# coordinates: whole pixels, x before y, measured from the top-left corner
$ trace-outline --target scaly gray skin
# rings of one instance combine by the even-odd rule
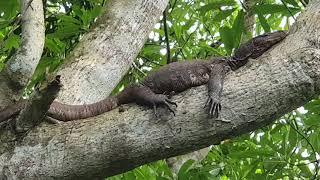
[[[258,36],[243,44],[236,50],[234,56],[230,57],[218,57],[207,60],[185,61],[175,62],[162,67],[158,70],[149,74],[140,84],[132,85],[126,88],[116,96],[109,97],[96,103],[85,105],[68,105],[57,102],[53,102],[48,112],[48,116],[63,121],[67,121],[86,118],[98,115],[111,110],[120,105],[134,102],[138,104],[145,105],[153,108],[156,115],[156,110],[157,106],[166,106],[173,114],[174,112],[170,106],[171,105],[176,105],[176,103],[172,102],[165,94],[173,92],[178,93],[195,86],[199,86],[204,84],[208,84],[208,99],[206,104],[209,108],[209,115],[212,117],[218,117],[221,107],[220,100],[223,88],[223,84],[226,73],[229,69],[236,70],[247,63],[249,58],[257,58],[274,45],[286,37],[287,33],[284,31],[276,31],[278,32],[268,33]],[[15,105],[14,110],[8,111],[9,107],[0,112],[0,122],[13,116],[17,110],[21,110],[20,106]],[[7,113],[4,112],[11,112],[11,115]]]

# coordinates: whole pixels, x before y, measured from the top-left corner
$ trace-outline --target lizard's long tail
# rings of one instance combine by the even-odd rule
[[[70,105],[64,104],[54,101],[51,105],[49,110],[48,111],[48,116],[61,121],[69,121],[78,119],[82,119],[91,117],[96,116],[103,113],[111,110],[117,107],[118,105],[118,101],[116,97],[110,97],[108,98],[107,98],[92,104],[82,105]]]
[[[87,118],[98,115],[111,110],[118,106],[118,101],[116,97],[110,97],[95,103],[86,105],[69,105],[61,103],[55,101],[51,104],[50,109],[49,109],[47,114],[48,116],[61,121],[68,121]],[[0,110],[0,123],[8,120],[18,115],[23,108],[24,108],[25,104],[28,101],[24,100],[9,106],[8,106],[2,110]]]
[[[134,87],[130,86],[116,96],[111,96],[95,103],[82,105],[71,105],[65,104],[55,101],[51,105],[47,113],[47,116],[51,117],[60,121],[69,121],[74,120],[83,119],[95,116],[111,110],[122,104],[124,104],[132,102],[134,98],[132,95],[132,91],[134,91]],[[19,102],[7,107],[0,111],[0,123],[8,120],[13,117],[18,115],[19,113],[24,107],[27,101],[28,100],[23,100]]]

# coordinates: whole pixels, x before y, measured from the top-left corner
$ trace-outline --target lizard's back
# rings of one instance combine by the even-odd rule
[[[152,72],[143,80],[142,84],[150,88],[154,92],[159,94],[164,92],[169,93],[173,91],[176,92],[181,92],[192,87],[198,86],[207,83],[209,79],[209,75],[214,64],[220,63],[224,63],[223,58],[215,58],[208,60],[203,60],[176,62],[171,63],[166,66],[161,68],[154,72]]]

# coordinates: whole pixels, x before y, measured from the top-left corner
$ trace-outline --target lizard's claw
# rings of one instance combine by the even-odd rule
[[[212,119],[212,117],[217,118],[219,117],[219,114],[221,110],[221,105],[220,100],[216,100],[218,99],[213,97],[208,97],[206,104],[205,104],[204,108],[208,106],[209,108],[209,115]]]
[[[174,117],[175,115],[175,111],[171,108],[170,104],[173,105],[175,105],[177,108],[177,104],[174,102],[170,100],[164,95],[158,95],[157,98],[156,97],[153,103],[153,107],[155,116],[158,117],[157,110],[157,106],[162,105],[160,106],[165,106],[172,114],[173,112]]]

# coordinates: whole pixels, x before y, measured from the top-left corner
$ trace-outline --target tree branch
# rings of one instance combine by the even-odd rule
[[[21,96],[21,90],[27,83],[31,77],[41,57],[43,49],[45,36],[44,19],[42,0],[21,0],[21,12],[22,36],[20,48],[17,51],[9,60],[5,69],[0,74],[0,108],[10,105],[15,101],[19,100]]]
[[[17,132],[22,133],[26,132],[33,128],[44,120],[46,114],[50,106],[57,96],[60,89],[62,85],[60,83],[60,76],[56,76],[51,82],[51,80],[44,84],[40,87],[36,89],[34,94],[31,97],[25,104],[25,106],[21,111],[16,121],[16,128]]]
[[[24,87],[28,82],[33,74],[36,67],[41,57],[43,50],[45,37],[44,14],[42,0],[21,0],[21,14],[22,32],[21,45],[17,52],[12,56],[8,62],[6,67],[6,71],[10,78],[12,83],[20,89]]]

